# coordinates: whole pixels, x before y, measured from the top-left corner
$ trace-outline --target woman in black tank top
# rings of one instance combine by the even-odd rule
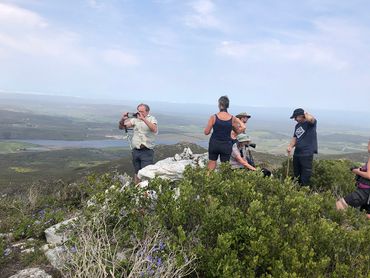
[[[209,158],[208,169],[212,170],[216,168],[218,157],[220,157],[220,162],[229,162],[232,148],[231,130],[235,130],[238,134],[245,130],[244,124],[237,118],[228,113],[227,110],[229,106],[229,100],[227,96],[223,96],[218,99],[219,113],[212,115],[209,120],[207,126],[204,130],[205,135],[209,135],[213,128],[213,131],[209,142],[209,146],[208,150]]]

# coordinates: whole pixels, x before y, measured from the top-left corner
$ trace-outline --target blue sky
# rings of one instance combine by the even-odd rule
[[[308,109],[325,108],[329,109],[368,110],[370,102],[370,2],[366,0],[304,0],[300,1],[256,0],[196,0],[192,1],[168,0],[62,0],[0,0],[0,91],[11,92],[32,92],[109,99],[120,99],[196,103],[216,103],[219,96],[226,94],[231,98],[231,105],[292,107],[301,106]]]

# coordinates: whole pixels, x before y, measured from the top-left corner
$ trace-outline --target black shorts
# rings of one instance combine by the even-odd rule
[[[357,208],[364,207],[368,206],[369,195],[370,193],[370,189],[361,189],[357,188],[356,190],[345,197],[344,198],[344,199],[348,205]]]
[[[154,151],[151,149],[146,148],[142,149],[133,149],[132,152],[132,160],[136,175],[137,174],[139,170],[149,165],[153,164],[154,155]]]
[[[209,142],[209,147],[208,152],[209,160],[216,161],[220,155],[220,161],[222,162],[226,162],[230,160],[230,158],[232,150],[232,144],[231,140],[229,141],[220,141],[213,139],[212,138]]]

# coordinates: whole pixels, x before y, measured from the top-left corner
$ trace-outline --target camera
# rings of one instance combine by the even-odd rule
[[[245,145],[247,147],[249,147],[256,148],[256,144],[254,143],[250,143]]]
[[[136,118],[141,114],[139,112],[133,113],[128,112],[127,115],[128,118]]]

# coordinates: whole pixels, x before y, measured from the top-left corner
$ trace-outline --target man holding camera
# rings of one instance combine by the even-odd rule
[[[293,114],[290,118],[295,120],[297,122],[292,140],[291,141],[287,148],[288,156],[291,152],[294,147],[295,147],[293,158],[293,163],[294,177],[298,178],[298,182],[303,186],[308,185],[312,172],[313,156],[318,150],[317,135],[316,128],[317,124],[317,120],[310,114],[306,112],[301,108],[299,108],[294,110]]]
[[[131,113],[125,112],[120,122],[119,127],[120,129],[129,128],[133,128],[132,147],[132,158],[133,164],[135,171],[135,183],[141,182],[137,175],[138,171],[148,165],[153,164],[155,140],[155,137],[158,133],[157,121],[154,116],[150,115],[149,114],[150,109],[148,105],[142,103],[137,106],[137,113]]]

